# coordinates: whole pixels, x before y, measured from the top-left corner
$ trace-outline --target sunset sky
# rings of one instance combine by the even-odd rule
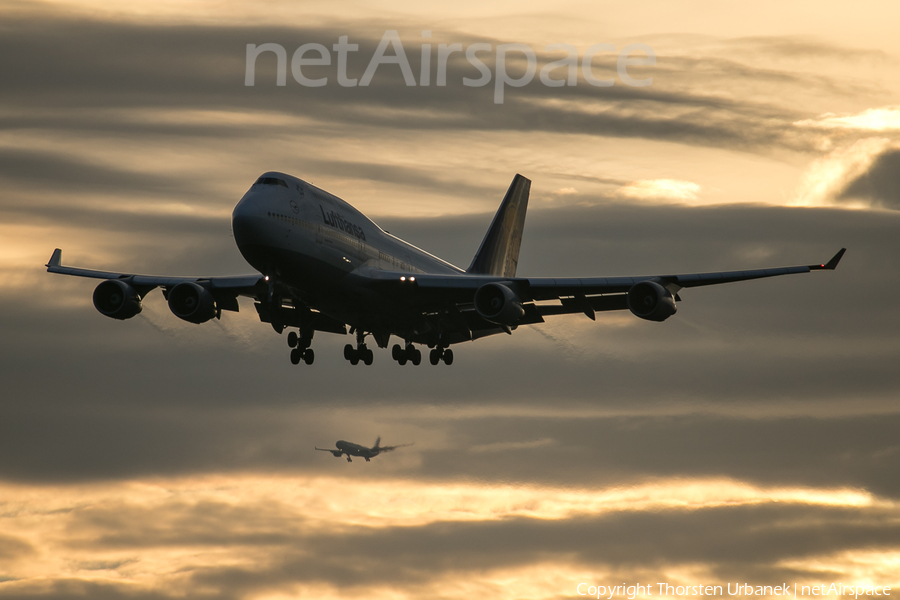
[[[0,598],[431,599],[578,599],[577,584],[767,585],[794,584],[900,585],[900,4],[885,2],[530,2],[289,2],[0,1]],[[158,290],[146,297],[142,314],[123,323],[104,317],[91,304],[96,281],[46,274],[44,265],[58,246],[67,265],[153,274],[219,275],[251,273],[231,238],[230,210],[257,177],[270,169],[293,174],[347,200],[393,234],[466,268],[513,176],[519,172],[533,181],[518,271],[523,276],[619,276],[712,271],[817,263],[848,247],[838,270],[682,291],[677,315],[661,324],[643,321],[626,312],[568,316],[456,347],[453,367],[400,366],[379,350],[372,366],[349,366],[340,351],[349,338],[317,333],[315,365],[291,366],[286,344],[243,298],[240,311],[199,326],[176,319]],[[494,103],[495,85],[467,86],[480,72],[459,52],[449,57],[444,87],[436,85],[438,44],[490,44],[483,58],[493,71],[497,45],[517,43],[534,49],[539,68],[565,56],[549,44],[570,44],[582,55],[594,44],[615,45],[592,60],[596,76],[615,80],[609,88],[590,85],[579,68],[577,85],[505,87],[503,103]],[[281,44],[289,57],[303,44],[355,43],[347,75],[360,79],[385,32],[396,30],[418,79],[424,42],[432,45],[431,85],[408,86],[397,65],[381,65],[368,86],[339,86],[337,63],[302,68],[308,78],[329,78],[322,87],[277,83],[275,54],[258,57],[254,86],[245,86],[246,45]],[[370,445],[380,434],[385,444],[414,443],[366,464],[314,451],[342,439]],[[616,53],[632,43],[652,47],[656,64],[629,67],[632,78],[653,78],[649,87],[630,87],[616,74]],[[521,52],[504,62],[512,77],[525,72]]]

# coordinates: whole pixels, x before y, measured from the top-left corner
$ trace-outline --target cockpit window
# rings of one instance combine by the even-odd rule
[[[287,183],[283,180],[279,178],[271,177],[260,177],[254,184],[271,185],[279,185],[288,188]]]

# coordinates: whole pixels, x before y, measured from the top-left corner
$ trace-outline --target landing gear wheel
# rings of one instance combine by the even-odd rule
[[[403,352],[402,348],[399,344],[395,344],[392,348],[392,359],[399,362],[401,356]]]
[[[429,360],[432,365],[436,365],[440,362],[441,358],[441,350],[437,348],[432,349],[429,355]]]
[[[303,353],[303,359],[306,364],[309,365],[313,364],[315,358],[315,354],[312,348],[307,348]]]
[[[287,337],[287,342],[289,347],[294,348],[298,346],[299,337],[297,333],[293,331],[290,331]]]
[[[448,349],[444,350],[443,355],[443,359],[444,363],[448,366],[452,365],[453,361],[453,354],[452,350],[448,348]]]
[[[422,355],[420,350],[413,348],[411,351],[411,356],[410,360],[414,366],[418,366],[421,362]]]
[[[403,352],[399,358],[397,360],[398,363],[402,366],[406,365],[407,361],[408,363],[408,358],[405,352]]]
[[[346,344],[344,348],[344,358],[349,361],[352,361],[355,351],[354,347],[350,344]]]
[[[372,350],[365,348],[360,349],[361,359],[364,363],[364,364],[368,366],[372,364],[374,359],[374,354]]]
[[[303,352],[295,347],[290,354],[290,359],[292,364],[297,365],[303,357]]]

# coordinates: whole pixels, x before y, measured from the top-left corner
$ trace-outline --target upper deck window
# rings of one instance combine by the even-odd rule
[[[271,177],[260,177],[254,184],[271,185],[279,185],[288,188],[287,183],[283,180],[279,178]]]

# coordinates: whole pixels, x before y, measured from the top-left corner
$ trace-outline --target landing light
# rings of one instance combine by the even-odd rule
[[[403,276],[399,279],[402,281],[406,281],[406,277],[404,276]]]
[[[415,281],[415,277],[413,276],[411,276],[410,279],[411,282],[414,282]]]
[[[265,281],[269,281],[269,276],[265,276],[264,279]]]

